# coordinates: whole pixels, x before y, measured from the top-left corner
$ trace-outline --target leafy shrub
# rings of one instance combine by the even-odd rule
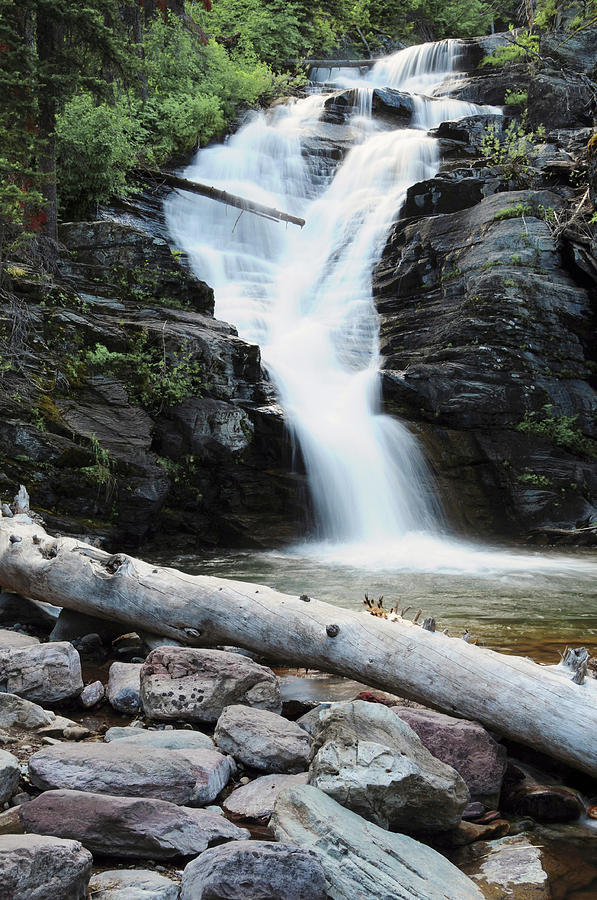
[[[579,415],[554,417],[552,413],[553,404],[544,404],[544,418],[538,418],[536,412],[526,413],[524,419],[514,427],[521,433],[536,435],[581,455],[597,458],[597,442],[583,434],[579,429],[574,427]]]

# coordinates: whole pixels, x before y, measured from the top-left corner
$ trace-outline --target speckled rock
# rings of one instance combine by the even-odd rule
[[[215,723],[226,706],[238,703],[279,713],[281,709],[281,700],[277,679],[272,671],[241,655],[220,651],[164,646],[151,652],[141,669],[141,698],[145,714],[151,718],[166,720],[184,719],[191,721]]]
[[[76,841],[31,834],[23,835],[0,835],[0,899],[5,900],[86,900],[92,864],[92,855]]]

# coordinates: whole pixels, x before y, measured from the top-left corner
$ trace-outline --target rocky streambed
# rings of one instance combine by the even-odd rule
[[[122,626],[6,593],[0,594],[0,894],[1,900],[73,900],[90,896],[163,900],[295,900],[414,897],[420,900],[493,900],[588,900],[597,885],[597,834],[587,817],[597,786],[591,779],[531,751],[503,741],[476,722],[459,719],[324,673],[290,672],[237,648],[198,649],[167,645],[122,631]]]

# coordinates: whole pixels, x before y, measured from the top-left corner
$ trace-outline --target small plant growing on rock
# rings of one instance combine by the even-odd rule
[[[480,145],[481,154],[489,166],[500,166],[506,178],[513,181],[522,186],[529,182],[530,158],[533,154],[537,142],[544,137],[545,131],[544,126],[539,126],[535,132],[526,130],[523,122],[511,121],[503,132],[494,122],[486,128],[486,133]]]

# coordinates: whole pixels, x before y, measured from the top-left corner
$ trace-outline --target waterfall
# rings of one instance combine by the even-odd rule
[[[315,510],[318,540],[335,546],[376,548],[420,534],[441,532],[441,512],[417,442],[404,425],[381,412],[379,377],[378,320],[372,297],[371,274],[411,184],[435,176],[440,164],[437,142],[425,132],[442,121],[494,109],[430,95],[457,70],[461,46],[454,40],[405,49],[380,61],[364,75],[355,70],[320,70],[321,80],[357,89],[358,101],[346,128],[352,136],[352,147],[332,175],[305,149],[311,139],[324,135],[325,89],[255,116],[223,145],[201,150],[184,176],[287,211],[307,219],[302,231],[231,210],[209,200],[187,195],[173,196],[166,203],[167,219],[174,241],[188,253],[197,275],[215,288],[216,316],[234,324],[243,338],[258,343],[293,434],[302,451]],[[371,91],[381,85],[407,91],[416,97],[412,128],[392,129],[371,119]]]

